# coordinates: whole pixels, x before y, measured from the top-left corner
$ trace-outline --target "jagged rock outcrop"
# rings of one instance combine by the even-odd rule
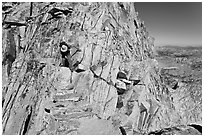
[[[168,127],[177,125],[178,117],[169,91],[161,81],[157,62],[154,58],[153,49],[153,38],[151,38],[146,30],[144,23],[139,19],[134,7],[133,3],[52,3],[3,3],[3,6],[8,6],[9,13],[3,13],[3,21],[21,23],[27,24],[20,26],[16,25],[4,26],[3,31],[3,95],[2,122],[3,134],[50,134],[57,134],[59,135],[70,134],[146,134]],[[65,66],[61,65],[64,59],[61,58],[59,46],[61,42],[67,43],[70,47],[69,57],[64,58],[69,64]],[[126,77],[120,78],[116,78],[119,72],[125,73]]]

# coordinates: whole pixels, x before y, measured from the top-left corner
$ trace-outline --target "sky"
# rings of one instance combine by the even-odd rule
[[[176,46],[201,46],[202,44],[202,3],[200,2],[136,2],[135,4],[135,8],[136,10],[139,14],[139,18],[144,21],[146,27],[151,36],[155,37],[155,46],[171,45]]]

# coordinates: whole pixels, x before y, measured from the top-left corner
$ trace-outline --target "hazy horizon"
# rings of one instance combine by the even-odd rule
[[[135,2],[135,6],[136,12],[137,10],[139,14],[139,18],[144,21],[146,28],[147,26],[147,30],[155,39],[155,46],[171,45],[174,46],[202,46],[202,3],[200,2]]]

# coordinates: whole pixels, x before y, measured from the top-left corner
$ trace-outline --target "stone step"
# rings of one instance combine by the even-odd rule
[[[92,117],[93,115],[93,113],[89,112],[74,112],[76,113],[71,113],[66,115],[65,113],[65,115],[60,113],[54,114],[53,115],[55,119],[56,117],[56,119],[64,121],[72,119],[78,119],[86,117]]]
[[[64,115],[74,113],[79,113],[84,112],[82,109],[78,108],[69,108],[66,107],[58,109],[53,109],[52,112],[53,116],[55,114],[60,114]]]
[[[81,97],[82,95],[81,94],[73,93],[69,93],[65,94],[57,94],[53,96],[53,99],[57,101],[78,101]]]
[[[70,109],[74,108],[77,109],[75,108],[79,109],[77,108],[85,110],[86,108],[90,108],[91,107],[89,102],[84,100],[78,101],[79,102],[68,101],[64,100],[66,101],[53,101],[56,103],[52,103],[52,101],[50,105],[52,106],[52,108],[57,110],[62,109],[67,109],[72,108]]]

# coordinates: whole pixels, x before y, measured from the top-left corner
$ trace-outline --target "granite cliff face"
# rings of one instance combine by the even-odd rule
[[[3,27],[2,31],[3,62],[3,70],[2,75],[3,79],[2,108],[2,122],[3,134],[18,134],[22,135],[27,134],[46,134],[50,135],[79,134],[151,134],[201,134],[196,130],[187,124],[191,122],[184,124],[178,115],[180,112],[172,99],[171,93],[168,88],[162,81],[157,61],[154,58],[153,50],[154,46],[153,42],[154,40],[148,33],[143,22],[139,19],[133,3],[52,3],[3,3]],[[69,47],[69,55],[62,59],[60,44],[62,42],[66,43]]]

